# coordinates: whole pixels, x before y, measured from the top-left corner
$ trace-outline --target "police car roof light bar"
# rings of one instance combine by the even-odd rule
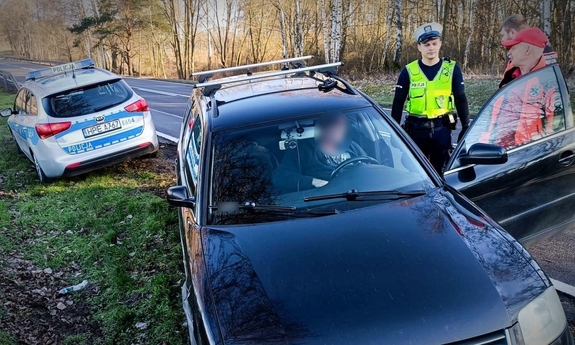
[[[223,79],[194,84],[193,88],[203,88],[203,94],[207,96],[213,92],[211,91],[218,90],[222,85],[226,84],[242,82],[265,78],[285,75],[302,73],[304,72],[321,73],[329,76],[333,76],[337,74],[336,68],[344,65],[342,61],[334,63],[312,66],[295,69],[275,71],[237,77]]]
[[[35,80],[43,77],[55,75],[68,72],[73,72],[74,70],[92,68],[95,66],[93,59],[85,59],[74,62],[68,63],[30,72],[26,73],[26,81],[31,80]]]
[[[309,55],[307,56],[288,58],[284,59],[252,64],[231,67],[199,72],[192,73],[189,77],[199,77],[199,82],[204,83],[216,73],[221,73],[237,71],[242,70],[247,70],[249,75],[249,69],[252,68],[263,67],[272,65],[277,64],[294,62],[298,62],[305,67],[304,60],[308,60],[313,58],[313,55]]]

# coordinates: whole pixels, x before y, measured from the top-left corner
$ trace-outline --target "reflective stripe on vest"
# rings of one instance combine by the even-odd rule
[[[409,63],[406,67],[410,78],[409,94],[406,109],[409,114],[426,117],[432,119],[451,112],[454,108],[454,104],[452,92],[452,86],[453,72],[456,64],[455,61],[449,61],[443,60],[441,67],[434,79],[430,82],[420,68],[418,60]]]

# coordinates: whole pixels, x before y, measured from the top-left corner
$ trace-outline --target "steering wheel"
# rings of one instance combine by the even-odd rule
[[[347,166],[361,162],[365,162],[371,164],[380,164],[377,159],[367,156],[359,156],[347,160],[341,163],[335,168],[331,174],[330,179],[331,180],[342,170]]]

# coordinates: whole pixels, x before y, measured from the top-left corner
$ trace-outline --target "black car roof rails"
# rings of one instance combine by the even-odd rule
[[[298,69],[293,69],[274,71],[256,74],[250,74],[243,76],[210,81],[194,84],[194,88],[203,88],[202,92],[206,97],[214,93],[212,92],[219,90],[222,86],[226,84],[242,82],[265,78],[279,76],[294,74],[301,74],[305,72],[309,72],[309,76],[313,77],[314,74],[319,73],[324,75],[329,78],[337,75],[337,67],[342,66],[344,62],[336,62],[327,64],[296,68]]]
[[[306,67],[305,60],[313,59],[314,55],[309,55],[307,56],[297,57],[258,63],[244,65],[231,67],[212,70],[192,73],[189,77],[198,77],[198,83],[204,83],[208,81],[214,74],[219,73],[233,72],[238,71],[245,70],[247,76],[252,75],[250,69],[255,68],[268,66],[276,64],[284,64],[284,68],[290,63],[296,68]]]

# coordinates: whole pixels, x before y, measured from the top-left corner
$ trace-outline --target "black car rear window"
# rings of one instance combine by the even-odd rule
[[[64,91],[44,98],[43,103],[45,109],[51,117],[65,118],[86,115],[104,110],[120,104],[126,101],[132,96],[132,92],[120,78],[116,80],[109,81]]]

